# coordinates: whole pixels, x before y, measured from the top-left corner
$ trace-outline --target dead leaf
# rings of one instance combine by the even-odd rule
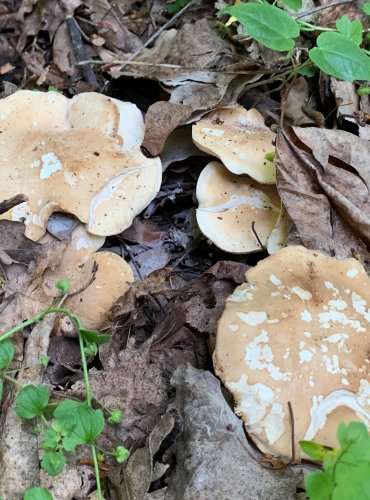
[[[284,106],[285,110],[285,116],[291,120],[296,125],[308,124],[312,124],[315,122],[310,118],[302,111],[301,106],[308,102],[309,96],[309,86],[306,79],[302,77],[298,77],[293,83]],[[315,104],[311,101],[310,104],[312,106]]]
[[[369,196],[370,174],[368,167],[368,160],[370,153],[370,143],[354,135],[344,131],[313,128],[302,128],[294,127],[280,132],[277,139],[277,187],[284,204],[304,246],[311,249],[315,249],[338,258],[350,257],[357,252],[361,255],[364,253],[363,244],[370,245],[370,200]],[[370,262],[369,256],[366,251],[364,257],[366,266]]]
[[[177,127],[185,122],[185,120],[189,118],[193,111],[191,106],[189,106],[163,101],[158,101],[149,107],[145,117],[145,134],[142,147],[150,153],[153,157],[158,156],[162,153],[165,142],[170,133],[174,131]]]
[[[184,24],[179,30],[171,29],[163,32],[156,41],[153,48],[143,49],[131,64],[111,67],[110,72],[114,78],[124,75],[138,77],[144,77],[159,81],[168,87],[167,91],[171,93],[170,102],[191,106],[194,111],[212,109],[223,99],[231,82],[243,71],[255,69],[254,63],[244,63],[235,67],[235,55],[232,51],[231,44],[226,38],[222,39],[217,31],[215,22],[205,18],[197,21],[193,24]],[[243,75],[244,84],[252,79],[256,79],[260,76],[257,71],[253,74]],[[110,55],[106,60],[104,52],[100,52],[100,56],[108,62],[112,61]],[[235,100],[235,92],[231,97]]]
[[[250,455],[253,451],[246,440],[241,421],[236,417],[222,395],[219,381],[209,372],[195,369],[188,365],[178,367],[171,380],[171,384],[176,390],[175,400],[170,407],[178,411],[183,421],[183,432],[175,442],[176,468],[168,480],[168,487],[165,498],[187,498],[206,499],[211,497],[216,500],[227,498],[243,499],[256,498],[260,500],[294,500],[297,485],[302,479],[301,467],[293,467],[281,470],[272,471],[264,468]]]
[[[198,149],[194,144],[192,140],[192,133],[190,124],[176,128],[167,138],[161,155],[162,168],[164,172],[172,163],[181,161],[194,156],[205,156],[206,154]]]

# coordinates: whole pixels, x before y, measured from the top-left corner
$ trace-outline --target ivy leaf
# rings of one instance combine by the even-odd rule
[[[266,3],[243,3],[226,8],[221,11],[235,17],[243,26],[245,33],[267,47],[277,51],[287,51],[292,49],[295,45],[293,38],[297,37],[300,31],[297,22],[284,11],[276,7]]]
[[[317,39],[317,46],[309,51],[309,55],[311,59],[321,70],[327,74],[346,81],[352,82],[355,80],[368,80],[370,73],[370,58],[353,42],[340,33],[335,32],[321,33]]]
[[[340,19],[336,20],[336,24],[337,30],[347,38],[351,40],[359,46],[362,42],[362,33],[363,27],[361,21],[357,19],[351,22],[348,16],[344,14]]]
[[[53,498],[51,494],[48,489],[40,487],[34,487],[26,490],[23,497],[23,500],[53,500]]]
[[[63,453],[64,452],[58,451],[59,452],[54,451],[50,451],[45,453],[42,458],[41,462],[41,466],[48,474],[52,476],[56,476],[61,473],[63,469],[66,462],[66,458]]]
[[[86,402],[82,403],[66,400],[60,404],[53,414],[60,421],[62,421],[71,415],[75,416],[76,422],[70,434],[63,439],[63,445],[67,451],[73,451],[77,445],[84,444],[92,444],[99,435],[103,432],[105,424],[103,413],[101,409],[95,410],[90,408]]]
[[[14,347],[12,342],[7,339],[1,342],[0,343],[0,370],[7,368],[10,364],[13,358],[14,354]]]
[[[331,500],[334,487],[334,480],[331,474],[327,472],[316,472],[310,474],[306,476],[305,481],[306,492],[309,498],[317,500]]]
[[[302,5],[302,0],[282,0],[285,5],[289,8],[296,11],[300,9]]]
[[[46,387],[40,384],[39,386],[29,385],[22,389],[17,396],[16,401],[15,411],[17,415],[23,418],[27,419],[31,419],[41,415],[44,409],[47,405],[49,400],[50,395]]]
[[[108,334],[100,334],[99,331],[95,330],[89,330],[81,328],[80,332],[82,336],[87,343],[94,343],[98,345],[100,345],[109,342],[110,338],[112,337]]]

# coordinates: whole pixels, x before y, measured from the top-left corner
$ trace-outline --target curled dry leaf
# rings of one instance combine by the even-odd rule
[[[369,256],[363,245],[370,245],[370,172],[368,166],[368,160],[370,156],[370,143],[347,132],[314,128],[302,128],[294,127],[283,131],[278,134],[276,163],[277,169],[277,188],[288,214],[292,221],[303,245],[308,248],[320,250],[327,254],[342,258],[358,253],[363,256],[364,265],[368,265]]]

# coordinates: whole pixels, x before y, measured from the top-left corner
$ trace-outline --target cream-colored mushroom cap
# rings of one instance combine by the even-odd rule
[[[134,279],[130,266],[119,256],[109,251],[96,252],[104,243],[104,238],[89,234],[83,225],[79,225],[74,229],[71,241],[66,247],[60,264],[55,270],[46,272],[43,279],[43,286],[47,294],[56,295],[55,283],[62,278],[67,278],[71,281],[70,295],[62,305],[79,316],[86,328],[98,329],[107,322],[109,311],[119,297],[125,293]]]
[[[279,217],[281,203],[275,187],[260,184],[245,176],[240,176],[230,173],[220,162],[211,162],[202,171],[197,182],[196,195],[199,203],[199,207],[196,212],[197,221],[200,229],[206,237],[210,239],[215,245],[225,251],[232,253],[247,253],[261,250],[261,245],[266,246],[267,240]]]
[[[0,187],[0,199],[6,199],[20,193],[28,195],[28,202],[15,207],[3,217],[15,220],[25,219],[27,237],[37,241],[44,233],[48,217],[55,211],[69,212],[85,223],[91,233],[103,236],[117,234],[131,225],[133,218],[149,204],[159,190],[161,179],[161,164],[158,158],[148,159],[139,151],[144,129],[143,119],[140,112],[133,104],[123,103],[96,93],[80,94],[69,100],[60,93],[48,92],[19,91],[0,101],[0,173],[2,181]]]
[[[274,184],[276,179],[276,171],[274,163],[265,158],[266,154],[275,151],[274,141],[276,136],[264,123],[262,115],[255,109],[246,110],[242,107],[232,108],[233,109],[223,108],[209,114],[193,126],[193,140],[197,147],[208,154],[218,157],[229,170],[236,174],[246,174],[261,183]]]
[[[246,273],[247,283],[239,286],[228,300],[218,327],[214,357],[215,371],[235,397],[236,411],[243,418],[248,432],[262,452],[287,459],[291,457],[292,430],[288,407],[290,401],[294,414],[296,457],[300,456],[298,441],[304,439],[312,440],[331,446],[337,446],[336,431],[339,422],[362,421],[369,427],[370,423],[370,371],[369,360],[370,338],[370,280],[361,264],[354,259],[338,260],[301,247],[287,247],[264,260]]]

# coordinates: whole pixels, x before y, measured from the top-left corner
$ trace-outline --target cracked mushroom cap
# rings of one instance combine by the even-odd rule
[[[223,108],[209,114],[193,126],[193,140],[197,147],[208,154],[218,157],[231,172],[238,175],[246,174],[261,183],[274,184],[276,180],[276,171],[274,163],[265,158],[266,154],[275,151],[274,141],[276,136],[264,123],[263,116],[255,109],[246,110],[242,107],[232,108],[233,109]]]
[[[275,187],[260,184],[245,176],[240,176],[230,173],[220,162],[211,162],[202,170],[197,183],[196,194],[199,204],[196,214],[198,225],[203,234],[208,238],[218,247],[225,251],[232,253],[247,253],[261,250],[261,245],[266,246],[268,238],[277,223],[281,209],[281,203]]]
[[[162,173],[159,158],[148,159],[139,151],[144,132],[144,123],[140,112],[133,104],[121,102],[96,93],[79,94],[71,100],[56,92],[19,91],[0,101],[0,172],[2,180],[0,187],[0,199],[7,199],[19,193],[27,195],[28,201],[11,210],[3,217],[13,220],[25,220],[27,237],[37,241],[44,234],[47,221],[54,211],[70,212],[87,225],[88,232],[102,236],[116,234],[130,226],[134,217],[147,206],[159,190]]]
[[[104,243],[105,238],[89,234],[83,225],[79,225],[73,230],[71,242],[67,246],[63,254],[61,262],[55,270],[49,270],[44,274],[43,287],[48,295],[57,295],[55,283],[62,278],[70,278],[71,285],[69,293],[72,295],[66,299],[63,306],[79,316],[86,328],[99,329],[107,322],[110,309],[114,304],[128,289],[130,285],[134,280],[132,270],[122,257],[108,251],[96,252]]]
[[[291,455],[292,432],[288,406],[290,401],[294,416],[296,458],[300,457],[299,440],[306,439],[337,447],[336,430],[339,422],[362,421],[370,428],[370,369],[369,362],[370,340],[370,281],[361,264],[354,259],[338,260],[301,247],[288,247],[262,261],[246,273],[247,283],[239,286],[227,301],[225,310],[219,323],[214,354],[214,365],[217,374],[235,397],[236,411],[244,420],[247,431],[262,452],[289,459]]]

